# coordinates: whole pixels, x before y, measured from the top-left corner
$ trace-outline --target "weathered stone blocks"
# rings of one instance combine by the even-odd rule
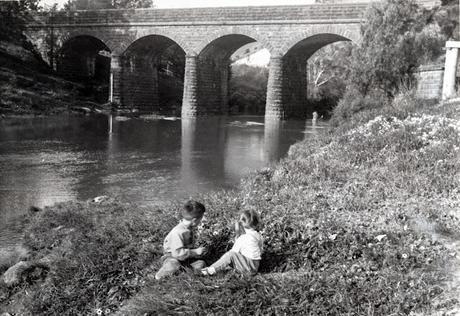
[[[427,65],[421,66],[418,70],[416,74],[417,80],[417,89],[416,94],[418,98],[425,99],[441,99],[442,93],[444,70],[444,66],[441,64],[433,64],[431,65]]]
[[[313,51],[331,43],[331,34],[336,35],[335,40],[359,40],[359,25],[368,4],[321,4],[294,6],[241,7],[146,10],[109,10],[66,12],[59,13],[54,17],[52,29],[56,47],[51,49],[43,39],[51,30],[48,18],[44,16],[38,17],[29,27],[29,35],[37,44],[43,56],[48,56],[50,51],[58,52],[60,47],[73,38],[83,35],[97,39],[105,45],[112,55],[111,63],[109,100],[130,106],[139,107],[143,111],[152,111],[158,107],[158,70],[154,65],[142,64],[133,71],[121,60],[132,45],[148,36],[166,37],[181,48],[186,55],[182,113],[182,117],[192,117],[207,114],[219,114],[226,113],[228,108],[228,61],[223,56],[230,56],[235,44],[230,42],[233,38],[242,36],[256,41],[269,50],[272,56],[268,85],[266,111],[267,117],[286,118],[298,115],[304,116],[308,114],[306,95],[306,79],[304,63],[301,58],[307,59]],[[314,45],[298,56],[298,61],[293,61],[291,57],[282,59],[290,49],[300,42],[313,36]],[[203,53],[211,43],[216,43],[219,38],[219,43],[216,52],[225,53],[221,56],[211,56]]]

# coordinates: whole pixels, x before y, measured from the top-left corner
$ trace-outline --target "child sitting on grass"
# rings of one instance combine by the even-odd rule
[[[238,222],[235,223],[236,240],[231,250],[225,253],[222,257],[209,267],[201,270],[202,275],[212,275],[219,271],[227,270],[231,267],[240,272],[254,274],[258,271],[263,249],[263,240],[261,235],[255,230],[259,224],[259,216],[254,210],[244,210],[241,214]]]
[[[205,211],[204,205],[196,201],[190,200],[184,206],[181,212],[182,218],[178,225],[171,230],[166,237],[163,244],[164,251],[163,262],[162,266],[155,276],[157,280],[175,273],[183,266],[190,266],[195,270],[200,270],[206,266],[206,263],[202,260],[193,260],[204,254],[205,250],[205,247],[192,248],[193,244],[193,229],[200,224]]]

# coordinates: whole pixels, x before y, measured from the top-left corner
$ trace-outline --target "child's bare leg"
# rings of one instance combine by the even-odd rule
[[[176,259],[171,257],[167,257],[163,262],[163,264],[159,271],[156,274],[154,278],[158,280],[164,277],[172,275],[177,271],[179,270],[181,266],[180,262]]]
[[[215,272],[225,270],[233,266],[234,269],[240,272],[247,273],[247,272],[252,273],[256,273],[258,269],[258,261],[248,259],[241,254],[233,251],[229,251],[224,254],[221,258],[209,267],[204,274],[214,274]]]

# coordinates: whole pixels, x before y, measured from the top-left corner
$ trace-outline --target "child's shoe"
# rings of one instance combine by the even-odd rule
[[[216,271],[214,267],[207,267],[209,268],[205,268],[201,270],[201,274],[205,276],[210,276],[215,274],[216,272]]]

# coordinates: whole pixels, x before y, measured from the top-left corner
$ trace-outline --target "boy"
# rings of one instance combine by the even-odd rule
[[[184,265],[189,265],[195,270],[203,269],[206,265],[203,260],[197,260],[193,261],[193,259],[199,257],[205,253],[205,247],[193,248],[193,233],[192,229],[200,224],[202,218],[205,211],[204,205],[196,201],[190,200],[184,206],[181,212],[182,218],[178,225],[171,230],[166,237],[163,244],[164,251],[163,264],[159,271],[155,274],[155,279],[159,280],[164,277],[172,275]]]

